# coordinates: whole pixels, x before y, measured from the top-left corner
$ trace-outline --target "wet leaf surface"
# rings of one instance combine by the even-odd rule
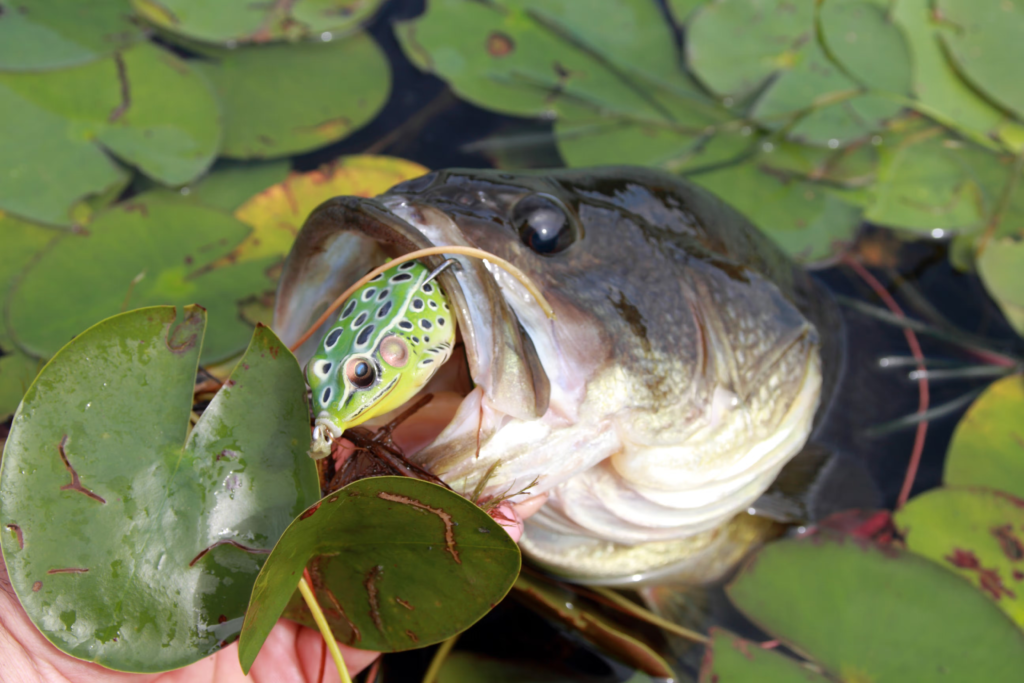
[[[319,496],[315,470],[306,453],[310,443],[303,377],[294,358],[268,328],[257,329],[249,349],[227,383],[189,434],[193,386],[207,316],[200,307],[155,307],[115,316],[83,332],[52,359],[30,389],[8,439],[0,479],[2,548],[13,586],[29,617],[50,641],[69,654],[119,670],[146,672],[177,668],[210,654],[238,633],[252,585],[265,555],[291,518]]]
[[[935,7],[952,30],[942,33],[943,42],[959,70],[990,99],[1020,116],[1024,116],[1024,89],[1015,70],[1006,67],[1010,64],[1018,64],[1024,61],[1024,42],[1020,39],[1024,31],[1024,4],[1019,0],[936,0]]]
[[[851,239],[861,219],[861,209],[811,183],[785,179],[761,170],[754,164],[745,164],[711,172],[695,174],[690,179],[713,192],[745,214],[791,256],[803,262],[818,261],[834,255],[840,246]]]
[[[194,64],[212,82],[219,96],[224,111],[224,136],[221,152],[223,156],[239,159],[273,158],[306,151],[337,141],[367,123],[384,105],[390,91],[390,67],[382,51],[368,34],[359,33],[349,37],[325,43],[306,43],[257,46],[231,51],[220,60]]]
[[[239,658],[247,672],[271,629],[292,598],[304,568],[309,566],[318,600],[338,640],[361,649],[392,651],[415,649],[443,640],[471,626],[505,596],[519,571],[519,549],[506,532],[479,507],[441,486],[405,477],[374,477],[354,482],[306,510],[286,529],[256,581],[240,641]],[[312,623],[295,609],[288,616]]]
[[[960,487],[985,487],[1005,491],[1019,498],[1024,498],[1024,426],[1020,417],[1024,414],[1024,377],[1015,375],[995,381],[970,407],[955,429],[947,454],[943,480],[946,485]]]
[[[299,40],[314,37],[320,39],[323,33],[344,35],[355,30],[376,11],[382,0],[294,0],[290,2],[255,3],[248,0],[219,0],[211,3],[193,0],[130,0],[138,13],[157,26],[199,41],[227,44],[250,42],[262,43],[273,40]]]
[[[939,488],[915,497],[894,516],[894,521],[906,540],[907,548],[958,574],[977,587],[1020,625],[1024,626],[1024,501],[999,491],[979,489]]]
[[[711,628],[712,646],[705,654],[700,673],[699,683],[745,683],[753,681],[760,683],[827,683],[830,679],[807,668],[796,660],[772,649],[762,649],[759,644],[742,638],[724,629]]]
[[[841,680],[877,682],[919,680],[1016,682],[1024,665],[1024,635],[1001,610],[964,580],[940,566],[912,553],[846,538],[838,540],[817,536],[804,540],[784,540],[765,546],[726,589],[732,601],[752,620],[775,637],[824,666],[827,673]]]
[[[150,305],[201,303],[214,317],[203,348],[203,362],[226,358],[244,348],[252,329],[238,317],[237,302],[265,289],[265,270],[271,263],[257,260],[235,266],[210,267],[216,260],[230,252],[249,232],[248,227],[219,210],[140,195],[99,215],[84,234],[69,234],[31,265],[10,295],[7,312],[11,333],[22,348],[33,355],[47,357],[88,326],[122,310]]]
[[[0,71],[37,70],[59,68],[83,63],[104,57],[143,39],[144,35],[130,20],[131,10],[127,0],[91,0],[87,4],[76,0],[11,0],[4,3],[4,10],[0,15]]]
[[[629,665],[654,677],[671,678],[675,676],[669,664],[649,645],[620,626],[592,611],[577,605],[579,597],[572,592],[526,575],[520,575],[516,581],[513,595],[543,616],[559,622],[574,630],[601,649]]]

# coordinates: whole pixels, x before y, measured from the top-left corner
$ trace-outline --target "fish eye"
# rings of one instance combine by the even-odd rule
[[[372,385],[376,378],[376,372],[374,366],[368,360],[358,357],[352,359],[346,364],[345,373],[346,378],[356,387],[363,389]]]
[[[525,197],[516,203],[512,210],[511,220],[513,228],[517,231],[522,242],[536,253],[543,255],[553,255],[566,249],[578,239],[577,229],[562,204],[552,197],[540,194],[534,194]]]

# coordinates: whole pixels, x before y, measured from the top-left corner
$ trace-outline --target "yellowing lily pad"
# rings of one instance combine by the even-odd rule
[[[253,231],[232,254],[232,259],[240,262],[269,257],[283,258],[289,251],[296,235],[310,212],[326,200],[340,195],[374,197],[399,183],[426,174],[428,169],[414,162],[391,157],[366,155],[342,157],[332,164],[321,169],[301,174],[295,173],[251,198],[235,211],[236,218],[253,227]]]
[[[249,47],[228,52],[218,61],[196,63],[195,67],[206,75],[217,91],[224,111],[224,136],[221,155],[238,159],[273,158],[310,150],[340,140],[372,119],[386,102],[390,89],[390,67],[382,51],[367,33],[359,34],[325,43],[279,44]]]
[[[1020,625],[1024,627],[1024,500],[996,490],[941,488],[917,496],[895,514],[894,521],[906,540],[907,548],[957,573],[979,589]]]
[[[1024,376],[1014,375],[996,381],[972,404],[956,427],[947,452],[943,481],[947,486],[966,487],[985,487],[1005,491],[1019,498],[1024,498],[1024,394]]]
[[[252,2],[248,0],[218,0],[212,3],[201,0],[130,0],[137,12],[155,25],[195,40],[224,44],[251,42],[260,43],[280,39],[297,40],[313,37],[320,39],[324,34],[342,36],[355,30],[374,13],[383,0],[293,0],[289,2]]]

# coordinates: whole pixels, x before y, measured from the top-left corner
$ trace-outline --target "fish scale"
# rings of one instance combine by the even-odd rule
[[[355,291],[343,305],[339,319],[325,335],[317,352],[307,365],[307,379],[312,390],[316,423],[337,437],[345,430],[402,405],[418,392],[451,355],[456,329],[456,322],[445,295],[436,281],[428,281],[430,271],[417,261],[409,261],[384,271]],[[363,387],[345,372],[356,372],[360,362],[366,362],[366,371],[374,375],[372,382]]]

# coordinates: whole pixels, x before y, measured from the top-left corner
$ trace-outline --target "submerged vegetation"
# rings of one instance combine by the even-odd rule
[[[393,100],[391,70],[399,59],[439,78],[462,101],[519,120],[487,136],[456,143],[502,168],[525,168],[559,157],[567,166],[638,163],[682,174],[738,207],[794,258],[812,267],[840,263],[864,272],[853,246],[864,221],[893,230],[899,240],[947,240],[954,268],[977,275],[1016,333],[1024,334],[1024,88],[1013,68],[1024,59],[1024,0],[601,0],[601,11],[576,0],[426,0],[422,13],[391,22],[397,2],[358,0],[193,3],[182,0],[11,0],[0,5],[0,416],[6,443],[0,487],[0,539],[11,582],[32,621],[60,650],[122,671],[161,671],[195,662],[242,634],[241,657],[248,667],[280,614],[313,624],[294,587],[305,568],[337,639],[361,648],[398,652],[450,640],[486,614],[508,592],[636,672],[631,680],[688,675],[676,665],[704,647],[700,681],[1016,680],[1024,665],[1024,390],[1020,359],[1003,347],[894,313],[872,312],[910,330],[968,344],[986,376],[998,378],[971,404],[948,445],[943,486],[910,498],[915,458],[895,510],[845,512],[764,547],[740,570],[725,592],[747,619],[747,632],[690,633],[613,592],[568,586],[524,572],[515,545],[475,500],[409,477],[364,478],[337,490],[311,460],[306,385],[294,357],[268,327],[279,268],[307,214],[336,195],[374,196],[429,169],[414,161],[369,154],[337,157],[320,169],[300,173],[302,155],[334,146],[370,123]],[[439,665],[439,680],[595,680],[456,651]],[[925,439],[928,377],[941,375],[917,350],[910,361],[923,385],[916,430]],[[430,104],[371,147],[378,152],[438,114]],[[364,451],[392,458],[384,443],[367,434]],[[389,56],[378,42],[386,31],[402,52]],[[220,540],[217,530],[230,527],[245,542]]]

